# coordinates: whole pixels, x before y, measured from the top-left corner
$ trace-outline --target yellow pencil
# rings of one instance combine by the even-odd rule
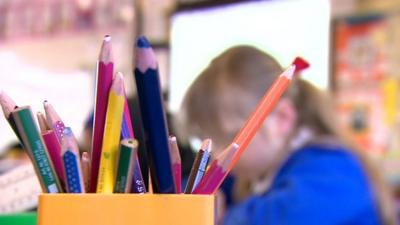
[[[125,99],[125,95],[123,75],[121,73],[117,73],[114,79],[110,90],[106,115],[105,125],[103,138],[101,155],[97,187],[96,193],[113,193],[114,186],[115,182],[117,153],[119,148],[121,127],[124,107]]]

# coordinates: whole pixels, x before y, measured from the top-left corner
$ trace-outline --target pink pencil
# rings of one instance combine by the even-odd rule
[[[181,159],[179,149],[177,143],[176,137],[175,136],[171,136],[169,137],[169,141],[170,159],[171,157],[173,176],[175,185],[176,193],[181,193]]]
[[[108,98],[109,91],[111,87],[113,76],[113,64],[114,66],[112,55],[111,37],[108,35],[106,35],[103,41],[97,65],[96,82],[96,96],[94,110],[94,121],[92,141],[91,156],[91,164],[90,185],[89,192],[93,193],[96,192],[97,183],[98,177],[98,172],[100,161],[101,151],[102,147],[106,113]]]
[[[198,185],[192,193],[195,194],[213,194],[215,189],[220,186],[222,182],[224,177],[226,176],[229,171],[229,166],[234,157],[234,156],[240,146],[235,143],[233,143],[226,149],[214,160],[209,169],[204,176]]]
[[[65,178],[63,170],[61,156],[60,157],[61,151],[61,146],[60,144],[57,136],[53,130],[49,130],[49,128],[46,123],[46,119],[42,112],[38,112],[37,114],[37,118],[39,122],[39,126],[41,131],[41,135],[43,139],[48,150],[48,152],[52,161],[57,174],[59,178],[62,182],[65,182]]]

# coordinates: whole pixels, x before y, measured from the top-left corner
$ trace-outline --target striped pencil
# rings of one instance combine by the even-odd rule
[[[129,193],[133,184],[133,178],[132,178],[134,170],[134,165],[136,162],[135,157],[135,153],[137,150],[138,144],[136,140],[132,139],[125,139],[121,141],[119,154],[118,159],[118,163],[116,179],[115,184],[114,193]]]
[[[96,92],[94,111],[94,121],[92,138],[91,159],[91,164],[90,187],[89,192],[93,193],[96,192],[97,183],[98,179],[98,174],[103,140],[103,136],[105,124],[108,99],[113,77],[113,68],[114,66],[112,52],[111,38],[108,34],[104,38],[100,52],[99,58],[97,63],[96,80],[96,87],[95,94]]]
[[[145,184],[141,170],[141,164],[140,164],[137,152],[136,150],[133,155],[134,155],[134,161],[135,161],[133,169],[133,175],[131,176],[133,180],[131,181],[132,183],[130,192],[135,193],[144,193],[146,192],[146,188]],[[124,110],[122,123],[121,130],[121,139],[133,139],[135,138],[131,119],[129,106],[126,94],[125,92],[125,97]]]
[[[135,51],[136,60],[135,77],[143,124],[144,135],[147,139],[145,144],[147,148],[148,152],[151,176],[152,186],[154,193],[175,193],[175,186],[172,173],[171,160],[169,154],[168,132],[159,78],[157,64],[154,53],[149,43],[146,38],[142,36],[137,41]]]
[[[62,143],[62,139],[65,126],[59,115],[57,113],[52,105],[46,100],[43,103],[47,121],[48,125],[55,133],[60,144]]]
[[[196,155],[193,165],[191,169],[186,188],[185,189],[185,194],[191,194],[203,177],[206,171],[210,156],[211,148],[211,143],[212,145],[211,139],[207,139],[205,140],[204,140],[200,149]]]
[[[99,172],[97,184],[97,193],[113,193],[114,189],[115,178],[116,170],[116,161],[117,153],[119,148],[121,127],[125,100],[124,95],[124,82],[122,73],[117,73],[113,81],[111,89],[109,94],[105,125],[103,142],[102,146],[100,163],[99,168]]]
[[[175,136],[170,136],[169,139],[169,143],[170,155],[172,163],[173,178],[174,178],[176,193],[181,193],[181,159],[179,150],[176,138]]]
[[[27,151],[30,157],[41,184],[42,188],[45,193],[58,193],[62,192],[61,186],[49,156],[47,152],[47,149],[42,139],[37,126],[35,122],[34,117],[29,106],[23,106],[25,107],[20,107],[11,113],[15,121],[17,128],[18,132],[21,136],[22,143],[24,147]]]
[[[7,120],[9,124],[20,141],[22,144],[22,141],[20,135],[16,126],[15,121],[12,115],[12,111],[13,111],[17,108],[18,108],[14,101],[4,92],[0,92],[0,104],[2,108],[4,115]]]
[[[193,194],[213,194],[216,189],[220,186],[223,180],[229,172],[229,166],[233,158],[239,147],[237,144],[234,143],[230,145],[229,144],[228,148],[223,151],[212,163],[209,169],[201,180],[197,186],[193,191]]]
[[[61,145],[54,131],[49,128],[43,113],[39,112],[37,114],[38,121],[41,132],[41,135],[47,148],[50,157],[53,164],[58,177],[60,178],[61,183],[65,183],[65,178],[64,176],[62,160],[60,155],[61,151]]]
[[[77,143],[72,131],[70,127],[65,127],[62,142],[61,155],[63,163],[66,180],[66,185],[68,193],[85,193],[84,181],[82,171],[80,160],[79,151]]]
[[[90,157],[88,152],[83,152],[82,155],[81,161],[82,173],[84,181],[85,190],[89,190],[90,174]]]

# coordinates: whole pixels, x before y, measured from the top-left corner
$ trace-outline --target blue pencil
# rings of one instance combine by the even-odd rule
[[[68,193],[85,193],[85,188],[80,161],[78,145],[77,144],[74,136],[71,129],[65,126],[63,134],[61,155],[63,163],[67,189]]]
[[[204,175],[206,171],[210,156],[211,148],[211,143],[212,145],[211,139],[208,139],[204,140],[201,147],[199,151],[196,155],[188,180],[187,185],[185,189],[185,194],[191,194],[200,182]]]
[[[162,95],[157,64],[154,53],[149,43],[145,37],[141,36],[137,41],[135,50],[136,62],[136,67],[134,71],[140,108],[149,159],[150,168],[153,192],[158,193],[175,193],[174,181],[172,173],[171,162],[169,151],[168,132],[165,113],[164,111]]]

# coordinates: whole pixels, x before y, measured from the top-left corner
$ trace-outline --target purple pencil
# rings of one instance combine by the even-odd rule
[[[130,192],[133,193],[143,193],[147,192],[141,171],[140,164],[138,156],[137,151],[135,151],[134,156],[135,163],[134,164],[132,179],[132,183]],[[123,119],[121,129],[121,139],[134,139],[134,133],[132,125],[132,119],[131,121],[130,111],[126,95],[125,96],[125,102],[123,115]]]
[[[113,76],[113,69],[114,65],[113,61],[112,52],[111,37],[108,35],[106,35],[103,41],[97,66],[96,77],[96,96],[94,110],[94,121],[92,141],[91,156],[91,164],[90,185],[89,192],[94,193],[96,191],[101,153],[105,123],[106,114],[108,99],[109,92],[111,87]]]

